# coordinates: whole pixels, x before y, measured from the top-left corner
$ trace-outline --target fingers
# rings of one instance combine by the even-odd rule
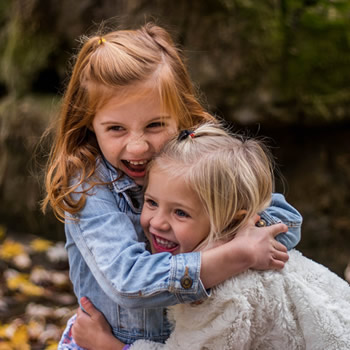
[[[91,317],[94,318],[98,317],[100,313],[94,306],[87,297],[82,297],[80,300],[81,305],[86,313]]]
[[[279,224],[274,224],[270,226],[265,227],[264,229],[269,230],[272,236],[275,237],[279,234],[288,231],[288,226],[282,223],[277,223]]]
[[[77,312],[77,317],[73,327],[77,324],[82,325],[83,325],[91,319],[91,316],[85,312],[80,308],[79,308]]]
[[[86,332],[87,327],[86,326],[87,324],[88,326],[91,321],[91,317],[80,308],[79,308],[77,312],[77,317],[71,329],[74,340],[80,347],[87,348],[84,343]]]
[[[289,257],[289,256],[286,252],[276,251],[273,255],[273,259],[276,260],[280,261],[284,263],[288,261]]]
[[[289,231],[288,230],[288,226],[282,223],[278,223],[280,224],[273,225],[275,231],[273,232],[275,233],[274,236],[276,236],[281,233]]]
[[[77,310],[77,315],[78,317],[85,314],[83,310],[79,307]]]
[[[275,249],[282,252],[287,252],[287,250],[286,246],[276,240],[274,246]]]
[[[283,261],[277,260],[273,260],[270,267],[272,269],[279,270],[284,268],[285,263]]]

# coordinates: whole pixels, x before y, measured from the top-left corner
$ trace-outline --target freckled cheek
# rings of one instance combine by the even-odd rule
[[[118,157],[120,154],[122,149],[121,144],[106,140],[105,145],[106,152],[107,152],[113,157]]]
[[[101,151],[103,155],[113,166],[118,167],[120,166],[120,150],[117,148],[110,145],[106,146],[106,145],[103,147],[100,146]]]

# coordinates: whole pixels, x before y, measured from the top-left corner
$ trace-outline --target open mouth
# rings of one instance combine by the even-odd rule
[[[179,246],[180,245],[176,243],[152,234],[152,238],[153,244],[154,249],[158,252],[174,252]]]
[[[145,176],[147,165],[149,161],[148,160],[132,161],[126,160],[122,160],[122,162],[126,169],[128,174],[129,175],[133,177],[141,177]]]

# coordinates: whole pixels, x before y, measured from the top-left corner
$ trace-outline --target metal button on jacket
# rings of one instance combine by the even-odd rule
[[[192,279],[188,274],[188,268],[186,265],[185,272],[184,276],[181,279],[180,281],[181,285],[184,289],[189,289],[191,288],[193,284],[193,280]]]
[[[257,228],[258,227],[265,227],[267,224],[265,220],[261,219],[256,223]]]

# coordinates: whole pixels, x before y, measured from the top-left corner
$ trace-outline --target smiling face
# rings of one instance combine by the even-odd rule
[[[125,99],[125,95],[113,97],[97,111],[92,123],[91,128],[95,135],[101,151],[106,159],[116,168],[121,170],[131,178],[139,185],[143,185],[146,172],[146,165],[156,153],[158,153],[166,141],[177,132],[177,124],[175,119],[163,112],[159,96],[155,89],[144,90],[139,94]]]
[[[165,171],[158,171],[157,166],[153,166],[150,171],[147,188],[145,194],[145,200],[141,216],[141,224],[147,237],[151,244],[152,253],[167,252],[176,254],[193,251],[208,235],[210,230],[210,225],[209,218],[205,211],[203,206],[195,192],[188,186],[180,176],[176,178],[169,178]]]

